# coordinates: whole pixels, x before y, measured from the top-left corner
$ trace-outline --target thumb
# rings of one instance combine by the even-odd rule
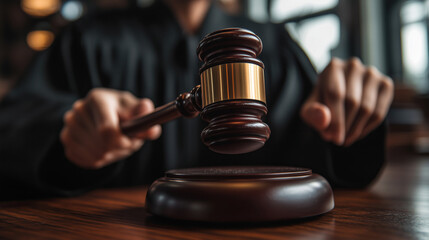
[[[130,107],[127,116],[122,120],[127,120],[144,116],[153,112],[155,109],[153,102],[149,99],[148,98],[145,98],[141,99],[137,99],[137,101],[131,106]],[[155,125],[150,128],[144,131],[136,133],[132,136],[134,137],[142,139],[147,139],[154,140],[158,138],[161,134],[161,126],[159,125]]]
[[[312,127],[318,131],[322,131],[328,128],[330,124],[331,120],[331,113],[328,107],[318,101],[318,95],[315,90],[306,101],[303,105],[300,112],[301,117],[308,125]]]
[[[131,113],[130,111],[131,116],[129,117],[133,118],[143,116],[148,114],[154,111],[155,108],[153,103],[150,99],[146,98],[142,98],[144,99],[139,99],[133,107]]]
[[[145,115],[153,111],[154,110],[154,106],[151,100],[146,98],[142,99],[137,98],[133,95],[126,93],[127,94],[123,94],[120,98],[120,107],[118,112],[120,117],[121,121],[127,120]]]

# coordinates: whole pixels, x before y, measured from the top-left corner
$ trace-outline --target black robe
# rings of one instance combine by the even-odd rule
[[[99,187],[147,184],[159,177],[168,169],[198,166],[221,165],[283,165],[308,167],[325,176],[334,186],[359,187],[366,186],[376,177],[382,166],[385,158],[385,128],[380,127],[364,139],[347,148],[337,147],[322,140],[319,135],[301,120],[298,113],[301,105],[312,89],[317,75],[306,55],[287,33],[283,25],[255,23],[241,16],[229,16],[214,5],[210,9],[199,32],[192,36],[185,34],[176,21],[171,11],[159,1],[149,8],[109,12],[88,16],[66,28],[58,37],[52,46],[38,56],[25,76],[13,90],[0,104],[0,191],[3,198],[47,196],[56,195],[71,196]],[[252,30],[262,39],[264,48],[260,58],[265,65],[267,105],[269,112],[265,120],[271,128],[272,135],[263,148],[252,153],[235,156],[216,154],[207,149],[200,140],[200,133],[206,124],[200,119],[180,119],[164,124],[162,136],[158,140],[146,142],[142,148],[127,159],[98,170],[85,170],[73,165],[65,158],[63,148],[59,139],[63,114],[70,109],[75,100],[85,97],[89,90],[96,87],[103,87],[129,91],[137,96],[152,99],[156,106],[172,101],[181,93],[189,91],[199,83],[199,63],[195,51],[198,43],[206,34],[225,27],[242,27]]]

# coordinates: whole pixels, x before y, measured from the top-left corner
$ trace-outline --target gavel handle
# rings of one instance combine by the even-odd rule
[[[147,115],[141,117],[126,121],[121,124],[121,129],[124,134],[132,137],[143,131],[144,131],[157,124],[162,124],[170,121],[182,116],[184,117],[191,118],[198,116],[201,109],[201,100],[200,87],[198,84],[191,92],[182,94],[173,101],[157,108],[151,113]]]

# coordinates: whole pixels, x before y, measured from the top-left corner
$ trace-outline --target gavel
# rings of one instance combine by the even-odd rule
[[[165,123],[179,117],[193,118],[200,115],[203,120],[208,122],[208,126],[203,129],[201,136],[203,143],[213,151],[224,154],[240,154],[254,151],[262,147],[270,136],[270,128],[261,119],[267,114],[264,73],[264,63],[256,57],[262,52],[262,41],[258,36],[249,30],[238,28],[227,28],[210,33],[201,40],[197,49],[198,59],[204,63],[199,70],[201,83],[189,92],[181,94],[173,101],[157,108],[150,114],[121,123],[121,128],[124,134],[132,136],[157,124]]]
[[[148,189],[145,202],[148,213],[158,216],[180,220],[225,223],[234,222],[252,222],[275,221],[315,216],[330,211],[334,206],[333,194],[328,182],[320,175],[312,173],[311,169],[298,168],[282,166],[227,166],[225,167],[216,167],[173,169],[166,172],[164,176],[153,182]],[[201,133],[202,141],[213,151],[226,154],[236,154],[250,152],[261,148],[270,136],[270,128],[261,120],[267,113],[264,78],[264,64],[256,58],[262,51],[262,41],[253,33],[247,30],[236,28],[229,28],[214,32],[203,38],[197,49],[198,58],[204,63],[200,69],[201,85],[194,88],[191,92],[182,94],[174,101],[158,108],[152,114],[124,123],[122,130],[131,137],[134,133],[153,125],[169,121],[180,116],[195,117],[200,113],[202,119],[208,122],[208,126]]]

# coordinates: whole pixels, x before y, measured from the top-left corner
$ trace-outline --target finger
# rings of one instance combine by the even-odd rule
[[[82,156],[80,152],[70,151],[67,149],[65,149],[65,154],[68,160],[78,167],[85,169],[95,169],[99,168],[94,165],[96,164],[94,164],[85,158],[85,156]]]
[[[375,109],[377,103],[378,95],[378,88],[380,73],[374,67],[370,67],[367,71],[364,78],[364,84],[363,88],[361,105],[359,109],[358,113],[354,121],[350,130],[347,134],[347,138],[345,144],[347,147],[357,140],[362,133],[364,128],[367,124]]]
[[[141,139],[154,140],[158,139],[160,136],[162,132],[162,129],[160,125],[156,125],[142,132],[136,133],[133,137]]]
[[[94,160],[102,158],[104,154],[104,151],[103,147],[100,143],[100,141],[95,141],[93,140],[98,138],[94,136],[94,132],[88,131],[82,126],[79,123],[75,124],[69,124],[65,129],[70,133],[68,133],[70,138],[74,141],[78,143],[86,149],[91,155]]]
[[[107,152],[97,147],[91,147],[91,142],[84,141],[91,138],[78,133],[81,132],[74,129],[71,132],[70,129],[65,129],[62,134],[62,138],[67,139],[63,142],[67,142],[66,146],[66,154],[71,161],[77,165],[83,168],[90,169],[96,169],[100,168],[117,161],[125,158],[130,155],[137,150],[143,145],[143,141],[139,139],[132,140],[132,144],[130,148],[120,148],[112,149]]]
[[[74,113],[70,116],[68,116],[70,122],[75,121],[79,123],[79,125],[83,127],[86,131],[93,132],[94,128],[92,123],[91,114],[87,108],[86,105],[83,100],[77,100],[74,104],[71,112]]]
[[[133,148],[132,138],[130,138],[127,136],[122,134],[121,132],[106,131],[99,135],[99,136],[104,139],[103,142],[103,148],[104,152],[109,152],[114,151],[119,149],[123,149],[128,150]]]
[[[320,76],[323,82],[321,86],[323,95],[322,96],[323,102],[328,108],[331,113],[331,120],[330,124],[326,130],[321,133],[326,140],[331,141],[338,145],[342,145],[344,141],[345,137],[345,112],[344,101],[346,92],[345,85],[344,65],[341,61],[337,59],[333,59],[326,69]]]
[[[118,94],[113,94],[105,92],[91,91],[87,98],[89,107],[92,114],[92,117],[97,134],[96,135],[98,139],[97,140],[102,144],[104,152],[108,152],[113,149],[122,148],[129,148],[131,145],[131,141],[127,136],[123,135],[120,129],[119,122],[119,112],[120,104],[125,105],[129,104],[129,98],[133,98],[131,94],[124,94],[129,96],[125,97],[118,101]]]
[[[121,120],[126,120],[143,116],[153,112],[155,108],[153,102],[149,99],[145,98],[139,100],[137,105],[134,108],[131,115],[128,115],[128,118],[121,117]],[[156,139],[161,135],[161,127],[160,125],[156,125],[144,131],[134,134],[133,133],[133,137],[141,139],[155,140]]]
[[[131,149],[134,151],[136,151],[142,147],[144,143],[144,140],[140,139],[133,139],[132,141],[132,145]]]
[[[91,122],[88,115],[89,115],[88,111],[77,101],[73,110],[68,111],[64,116],[64,129],[68,130],[70,136],[76,140],[74,141],[80,142],[86,147],[91,149],[96,154],[100,154],[102,147],[100,144],[100,139],[97,134],[93,129]]]
[[[99,93],[95,91],[91,91],[88,97],[88,108],[91,113],[91,115],[95,129],[101,129],[108,128],[117,129],[119,125],[118,106],[116,96],[104,93]]]
[[[133,117],[137,117],[146,115],[154,111],[155,108],[153,103],[150,99],[146,98],[142,99],[140,99],[137,106],[133,109],[132,116]]]
[[[331,119],[331,114],[328,108],[324,105],[320,103],[318,87],[316,87],[303,105],[300,112],[301,118],[310,126],[314,128],[319,132],[325,130],[329,126]]]
[[[351,126],[358,112],[360,106],[362,95],[362,84],[364,76],[364,72],[365,67],[358,58],[353,58],[347,63],[346,70],[346,85],[345,108],[345,133],[349,132]]]
[[[88,169],[91,169],[96,168],[94,164],[98,159],[95,158],[89,149],[84,146],[83,144],[78,141],[71,135],[71,131],[67,128],[63,129],[60,136],[64,146],[65,155],[71,162],[80,167]]]
[[[144,143],[144,141],[140,139],[134,139],[130,142],[132,142],[132,146],[130,148],[126,149],[121,148],[112,150],[108,152],[104,155],[103,159],[97,162],[97,167],[103,167],[105,166],[124,159],[132,154],[136,151],[141,148]]]
[[[123,150],[112,151],[107,153],[106,154],[103,159],[102,159],[94,164],[96,168],[100,168],[104,167],[113,163],[124,159],[133,153],[129,150],[125,150],[121,149]]]
[[[380,84],[379,89],[378,99],[374,112],[372,116],[369,120],[363,131],[359,138],[361,138],[367,135],[382,123],[382,122],[385,118],[390,107],[390,105],[393,99],[393,82],[390,78],[386,77],[385,77]]]
[[[126,120],[134,117],[140,113],[141,109],[145,110],[146,107],[153,109],[153,105],[149,99],[139,99],[135,97],[135,96],[128,92],[122,92],[119,96],[119,104],[118,113],[121,121],[122,120]],[[145,103],[148,101],[150,103]]]

